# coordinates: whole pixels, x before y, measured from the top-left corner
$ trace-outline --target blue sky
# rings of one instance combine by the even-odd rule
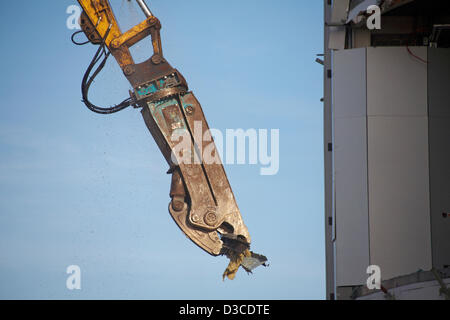
[[[0,139],[0,299],[322,299],[325,295],[324,228],[323,221],[322,78],[322,67],[314,62],[315,55],[323,50],[322,1],[288,0],[277,1],[259,0],[212,1],[208,0],[147,0],[153,12],[161,20],[163,47],[166,59],[183,74],[202,105],[210,126],[221,130],[242,128],[280,129],[280,172],[274,176],[261,176],[257,165],[227,165],[226,170],[242,214],[253,240],[252,249],[270,259],[270,268],[259,268],[250,276],[241,270],[234,281],[222,281],[221,276],[228,262],[225,257],[214,258],[192,244],[172,221],[167,210],[170,176],[166,175],[167,165],[146,127],[138,110],[129,109],[114,115],[102,116],[88,111],[81,102],[80,84],[82,76],[96,49],[90,45],[75,47],[70,40],[71,31],[66,28],[66,8],[77,1],[8,1],[1,12],[2,61]],[[92,89],[92,100],[103,105],[111,105],[126,97],[129,86],[112,58]],[[111,0],[123,30],[144,17],[123,0]],[[66,287],[66,267],[79,264],[82,271],[82,291],[69,291]],[[148,42],[133,50],[140,62],[151,55]]]

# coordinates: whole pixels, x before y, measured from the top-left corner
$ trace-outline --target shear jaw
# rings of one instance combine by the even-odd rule
[[[239,254],[250,248],[250,238],[249,233],[241,218],[239,213],[233,213],[228,215],[226,221],[218,228],[213,231],[199,228],[193,225],[189,213],[189,205],[181,198],[174,197],[169,205],[169,212],[175,222],[188,238],[205,251],[213,256],[226,255],[231,251]]]
[[[205,251],[214,256],[224,255],[231,260],[223,275],[223,280],[227,277],[231,280],[233,280],[241,266],[247,273],[252,273],[252,270],[262,265],[266,267],[267,258],[262,255],[254,253],[250,251],[250,237],[247,229],[243,222],[239,212],[227,215],[227,221],[222,224],[217,230],[211,231],[198,228],[190,223],[188,204],[184,202],[184,197],[173,197],[169,207],[169,212],[176,223],[189,239]]]

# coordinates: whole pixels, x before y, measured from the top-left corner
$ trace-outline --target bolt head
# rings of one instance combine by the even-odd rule
[[[152,56],[151,60],[153,63],[153,64],[157,65],[163,62],[163,58],[158,54],[156,54]]]
[[[206,224],[210,226],[214,226],[217,222],[217,217],[215,213],[213,212],[209,212],[205,215],[204,219]]]
[[[184,207],[184,203],[180,201],[173,201],[172,203],[172,207],[176,212],[180,212]]]
[[[187,106],[185,110],[187,111],[185,112],[189,115],[192,115],[194,112],[194,107],[192,106]]]
[[[125,67],[124,70],[123,69],[125,75],[128,76],[132,75],[133,74],[135,70],[133,66],[129,65]]]
[[[112,47],[117,49],[119,46],[119,41],[120,40],[116,39],[112,41],[111,44]]]

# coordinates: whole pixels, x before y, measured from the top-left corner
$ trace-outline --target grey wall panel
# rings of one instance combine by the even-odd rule
[[[429,110],[430,118],[429,122],[430,164],[430,182],[432,238],[433,266],[439,268],[450,265],[450,217],[444,218],[443,213],[450,213],[450,49],[429,49],[429,53],[428,57],[429,63],[428,79],[429,83]]]
[[[397,116],[401,115],[416,116],[427,116],[427,91],[422,89],[427,87],[427,65],[420,61],[410,55],[405,47],[382,47],[378,48],[367,48],[367,72],[368,76],[367,80],[368,96],[368,116]],[[410,50],[423,59],[427,59],[427,47],[411,47]]]
[[[366,270],[369,265],[368,205],[367,178],[366,118],[343,118],[335,120],[335,177],[336,239],[336,272],[337,286],[361,285],[365,283],[367,278]]]
[[[353,117],[366,117],[367,113],[366,102],[366,48],[358,48],[360,49],[343,50],[334,52],[333,61],[333,91],[335,92],[333,104],[334,106],[334,118]]]
[[[428,66],[429,98],[429,113],[431,117],[438,116],[450,116],[450,49],[430,48],[428,51]]]
[[[443,213],[450,213],[450,117],[432,117],[429,122],[430,128],[430,181],[432,237],[433,266],[437,268],[442,268],[445,266],[450,266],[450,217],[444,218]]]
[[[420,269],[427,270],[431,268],[431,247],[429,191],[428,156],[428,117],[369,117],[368,124],[369,207],[370,243],[371,264],[380,265],[383,279],[387,279],[415,272]],[[425,88],[410,87],[411,91],[427,90]],[[373,108],[377,106],[374,102],[369,100]]]
[[[366,53],[365,49],[356,49],[335,52],[334,57],[333,82],[334,132],[334,161],[335,183],[335,216],[336,238],[335,244],[336,264],[336,286],[360,285],[365,283],[367,278],[366,270],[369,265],[368,205],[367,180],[366,93],[365,61]]]

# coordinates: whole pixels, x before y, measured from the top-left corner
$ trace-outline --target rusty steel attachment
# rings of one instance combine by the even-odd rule
[[[175,222],[188,238],[212,256],[225,255],[236,261],[249,272],[256,267],[265,263],[267,259],[263,256],[254,254],[249,251],[251,240],[248,230],[245,225],[211,135],[201,106],[193,93],[189,91],[187,82],[181,73],[167,62],[163,55],[160,35],[161,23],[152,13],[143,0],[137,2],[147,18],[142,22],[125,33],[121,33],[108,0],[78,0],[83,9],[81,26],[88,39],[94,44],[104,43],[122,68],[125,76],[132,86],[131,101],[135,107],[140,108],[145,122],[170,167],[169,173],[172,177],[170,192],[169,212]],[[128,48],[150,35],[152,40],[153,54],[147,61],[135,64]],[[183,131],[190,141],[189,148],[178,150],[178,140],[173,136]],[[201,158],[204,153],[215,155],[213,163],[207,163]],[[229,278],[233,277],[237,269],[229,267]],[[202,140],[205,136],[210,138],[206,143]]]

